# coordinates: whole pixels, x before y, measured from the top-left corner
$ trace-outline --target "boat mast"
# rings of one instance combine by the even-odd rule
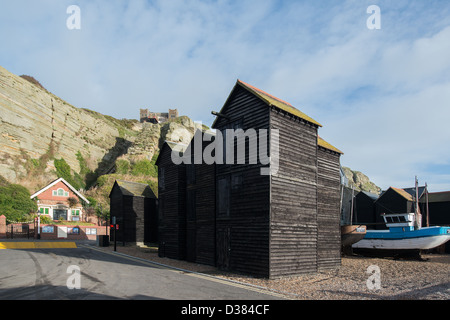
[[[415,180],[415,220],[414,225],[415,223],[415,229],[417,230],[421,228],[422,219],[421,216],[419,205],[418,184],[418,180],[416,175]]]
[[[352,222],[353,218],[354,202],[354,187],[352,184],[352,191],[351,206],[350,222],[349,224],[351,225],[353,224]]]
[[[426,200],[426,226],[429,227],[429,205],[428,192],[427,183],[425,183]]]

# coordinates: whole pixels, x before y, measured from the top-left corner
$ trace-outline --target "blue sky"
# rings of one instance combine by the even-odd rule
[[[403,0],[389,1],[362,0],[346,1],[252,0],[228,1],[190,0],[130,1],[0,0],[0,64],[13,73],[33,75],[50,91],[77,107],[88,108],[119,118],[138,118],[139,108],[149,108],[156,111],[178,108],[181,113],[210,126],[214,119],[210,112],[221,108],[238,78],[285,100],[323,124],[318,134],[345,152],[341,164],[363,172],[382,188],[413,186],[416,174],[420,184],[428,183],[430,191],[450,190],[450,23],[450,5],[448,1]],[[66,27],[67,7],[75,4],[81,8],[81,30],[70,30]],[[381,8],[381,30],[368,30],[366,23],[370,15],[366,11],[371,4]]]

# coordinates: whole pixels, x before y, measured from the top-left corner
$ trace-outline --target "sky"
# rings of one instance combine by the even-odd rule
[[[176,107],[181,114],[210,126],[215,118],[210,111],[220,111],[238,78],[286,101],[322,124],[319,135],[344,152],[340,164],[364,173],[381,188],[396,187],[413,187],[415,177],[432,192],[450,191],[450,2],[433,0],[385,1],[367,0],[320,0],[316,1],[284,0],[84,0],[18,0],[12,1],[0,0],[0,65],[16,75],[32,75],[48,90],[78,108],[88,108],[117,118],[138,119],[140,107],[161,113]],[[72,4],[79,8],[79,15],[68,9]],[[373,5],[379,7],[379,13],[367,9]],[[79,28],[67,27],[79,22]]]

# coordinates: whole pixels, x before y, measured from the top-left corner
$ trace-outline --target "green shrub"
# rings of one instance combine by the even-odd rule
[[[40,223],[43,224],[53,224],[53,220],[50,217],[46,216],[40,216]]]
[[[30,213],[33,213],[37,211],[37,206],[35,202],[30,199],[31,194],[26,188],[20,185],[14,184],[8,184],[6,185],[0,186],[0,215],[4,214],[8,220],[17,221],[25,217]]]
[[[156,167],[152,161],[146,159],[138,161],[134,164],[131,170],[131,174],[135,175],[136,176],[143,175],[148,176],[157,177],[157,172],[158,172]]]
[[[78,190],[84,188],[86,186],[84,181],[81,175],[75,172],[73,176],[72,175],[72,171],[70,165],[65,161],[66,160],[62,158],[60,159],[54,159],[54,165],[56,169],[56,173],[59,178],[63,178],[65,180],[70,184],[76,189]]]
[[[79,150],[76,154],[77,159],[79,163],[80,169],[79,175],[85,175],[91,171],[88,166],[87,163],[87,162],[82,155],[80,151]]]

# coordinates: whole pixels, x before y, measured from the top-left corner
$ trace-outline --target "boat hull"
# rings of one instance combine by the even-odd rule
[[[344,247],[350,246],[356,243],[364,238],[366,234],[366,227],[362,225],[346,225],[341,227],[341,245]]]
[[[422,250],[431,249],[439,246],[450,240],[450,228],[444,227],[432,227],[430,228],[423,228],[419,230],[403,232],[377,231],[367,231],[366,236],[358,242],[352,245],[353,248],[391,250],[413,250],[417,249]]]

